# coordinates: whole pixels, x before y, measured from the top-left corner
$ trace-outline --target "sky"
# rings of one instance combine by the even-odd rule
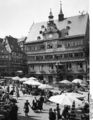
[[[44,21],[48,21],[48,17],[50,9],[51,7],[52,11],[53,15],[54,15],[54,19],[57,19],[58,17],[59,12],[60,8],[60,0],[0,0],[0,38],[4,38],[6,35],[10,35],[17,38],[20,38],[24,36],[27,36],[29,32],[29,30],[32,24],[37,22]],[[78,12],[83,10],[86,12],[84,13],[89,12],[89,0],[62,0],[62,9],[65,17],[69,17],[72,16],[81,14]]]

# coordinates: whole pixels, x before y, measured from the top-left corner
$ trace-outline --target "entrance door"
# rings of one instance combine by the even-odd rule
[[[52,76],[48,76],[48,79],[49,83],[53,83],[53,77]]]

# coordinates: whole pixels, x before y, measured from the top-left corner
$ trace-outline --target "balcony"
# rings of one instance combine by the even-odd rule
[[[69,69],[68,67],[67,72],[72,72],[73,71],[70,67]]]
[[[40,72],[41,74],[45,74],[47,73],[43,70],[41,70]]]
[[[58,72],[56,70],[50,69],[49,72],[51,74],[56,74]]]
[[[31,74],[35,74],[37,72],[34,70],[30,70],[29,73]]]
[[[80,68],[76,71],[80,72],[84,72],[84,69],[82,68]]]

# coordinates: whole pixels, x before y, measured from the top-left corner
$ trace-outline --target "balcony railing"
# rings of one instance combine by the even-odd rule
[[[43,70],[41,70],[40,72],[41,74],[45,74],[47,73]]]
[[[49,72],[51,74],[56,74],[57,72],[57,70],[50,69]]]

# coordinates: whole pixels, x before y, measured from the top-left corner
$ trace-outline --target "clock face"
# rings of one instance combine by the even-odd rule
[[[49,38],[52,38],[54,36],[51,34],[49,34]]]

